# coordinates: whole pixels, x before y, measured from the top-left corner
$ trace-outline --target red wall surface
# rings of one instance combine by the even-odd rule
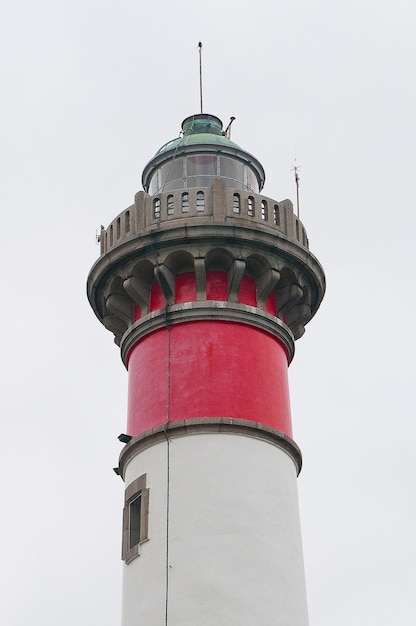
[[[226,271],[206,271],[206,296],[207,300],[213,300],[228,301],[228,279]],[[175,304],[196,300],[196,281],[195,274],[191,272],[175,275]],[[257,306],[256,286],[254,278],[244,275],[242,278],[238,295],[238,302],[252,306]],[[150,292],[150,303],[149,310],[154,311],[164,307],[166,302],[159,284],[156,282],[151,285]],[[268,312],[276,314],[276,307],[274,299],[274,294],[271,295],[266,303]],[[135,320],[140,319],[140,309],[136,304],[135,311]]]
[[[288,364],[285,349],[276,338],[263,331],[241,323],[212,320],[181,323],[154,332],[138,342],[130,352],[128,365],[129,379],[128,434],[135,436],[146,430],[169,421],[206,417],[227,417],[257,421],[292,436],[287,371]]]

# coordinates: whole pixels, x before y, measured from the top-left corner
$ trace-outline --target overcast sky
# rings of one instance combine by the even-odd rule
[[[95,231],[132,203],[145,164],[162,144],[178,135],[183,118],[199,111],[198,40],[203,42],[204,110],[227,120],[235,115],[232,139],[259,159],[266,171],[265,194],[276,199],[295,198],[292,164],[301,165],[301,215],[314,253],[327,271],[327,293],[321,308],[298,343],[290,374],[294,435],[303,452],[304,467],[298,481],[311,626],[382,626],[416,624],[415,587],[415,337],[413,319],[416,303],[414,274],[415,238],[415,5],[412,1],[378,2],[374,0],[217,1],[198,3],[189,1],[5,0],[0,28],[1,100],[1,247],[2,287],[1,496],[0,622],[6,626],[114,626],[121,622],[121,514],[124,484],[113,472],[121,446],[116,438],[126,425],[127,377],[111,335],[96,320],[85,296],[85,277],[100,251],[95,243]]]

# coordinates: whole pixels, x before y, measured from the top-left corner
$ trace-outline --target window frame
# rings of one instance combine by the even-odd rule
[[[232,209],[234,214],[240,214],[241,212],[241,198],[239,193],[234,193],[233,196],[233,200]]]
[[[274,204],[273,211],[273,222],[279,229],[280,227],[280,220],[281,222],[280,213],[280,207],[278,204]]]
[[[156,197],[153,201],[153,219],[158,220],[160,219],[161,215],[161,201],[160,197]]]
[[[174,195],[175,194],[169,193],[166,200],[167,204],[167,215],[174,215],[175,202],[174,199]]]
[[[248,217],[255,217],[255,201],[254,197],[250,195],[247,199],[247,213]]]
[[[189,213],[190,209],[190,196],[188,191],[181,193],[181,212],[184,213]]]
[[[144,542],[148,540],[149,489],[146,486],[147,478],[146,474],[144,474],[132,482],[125,490],[125,501],[123,511],[123,528],[122,551],[122,559],[128,564],[138,556],[140,555],[140,545]],[[131,541],[131,526],[130,521],[131,505],[140,497],[140,511],[138,541],[134,545],[130,545]]]
[[[198,189],[196,196],[196,211],[200,213],[205,211],[205,195],[203,191],[199,190]]]
[[[261,217],[262,221],[268,221],[268,204],[266,200],[262,198],[261,203]]]

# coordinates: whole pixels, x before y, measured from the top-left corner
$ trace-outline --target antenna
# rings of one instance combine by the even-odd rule
[[[102,231],[106,229],[104,227],[102,224],[100,227],[100,230],[96,229],[96,233],[95,238],[97,246],[101,241]]]
[[[234,116],[230,116],[230,121],[225,130],[223,134],[225,134],[223,135],[229,139],[230,139],[231,135],[231,126],[233,122],[236,118]]]
[[[300,178],[298,172],[299,168],[301,167],[296,165],[296,156],[295,159],[295,165],[293,166],[291,171],[294,171],[295,175],[296,192],[297,196],[297,215],[298,219],[300,218],[299,197],[299,184]]]
[[[200,84],[200,103],[201,115],[203,112],[203,107],[202,86],[202,43],[201,40],[198,44],[199,58],[199,64]]]

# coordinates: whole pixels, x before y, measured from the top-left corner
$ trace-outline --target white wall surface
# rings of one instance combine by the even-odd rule
[[[167,609],[169,626],[212,626],[237,624],[241,626],[269,625],[280,626],[304,626],[308,624],[295,468],[293,461],[285,452],[269,443],[239,435],[219,434],[201,434],[172,439],[169,446],[169,489],[168,560],[167,555],[167,501],[166,494],[168,450],[165,441],[142,452],[131,461],[126,471],[126,485],[145,472],[150,490],[149,513],[149,541],[141,545],[141,555],[124,568],[123,609],[123,626],[137,625],[158,626],[165,624],[166,591],[166,569],[168,574]]]

